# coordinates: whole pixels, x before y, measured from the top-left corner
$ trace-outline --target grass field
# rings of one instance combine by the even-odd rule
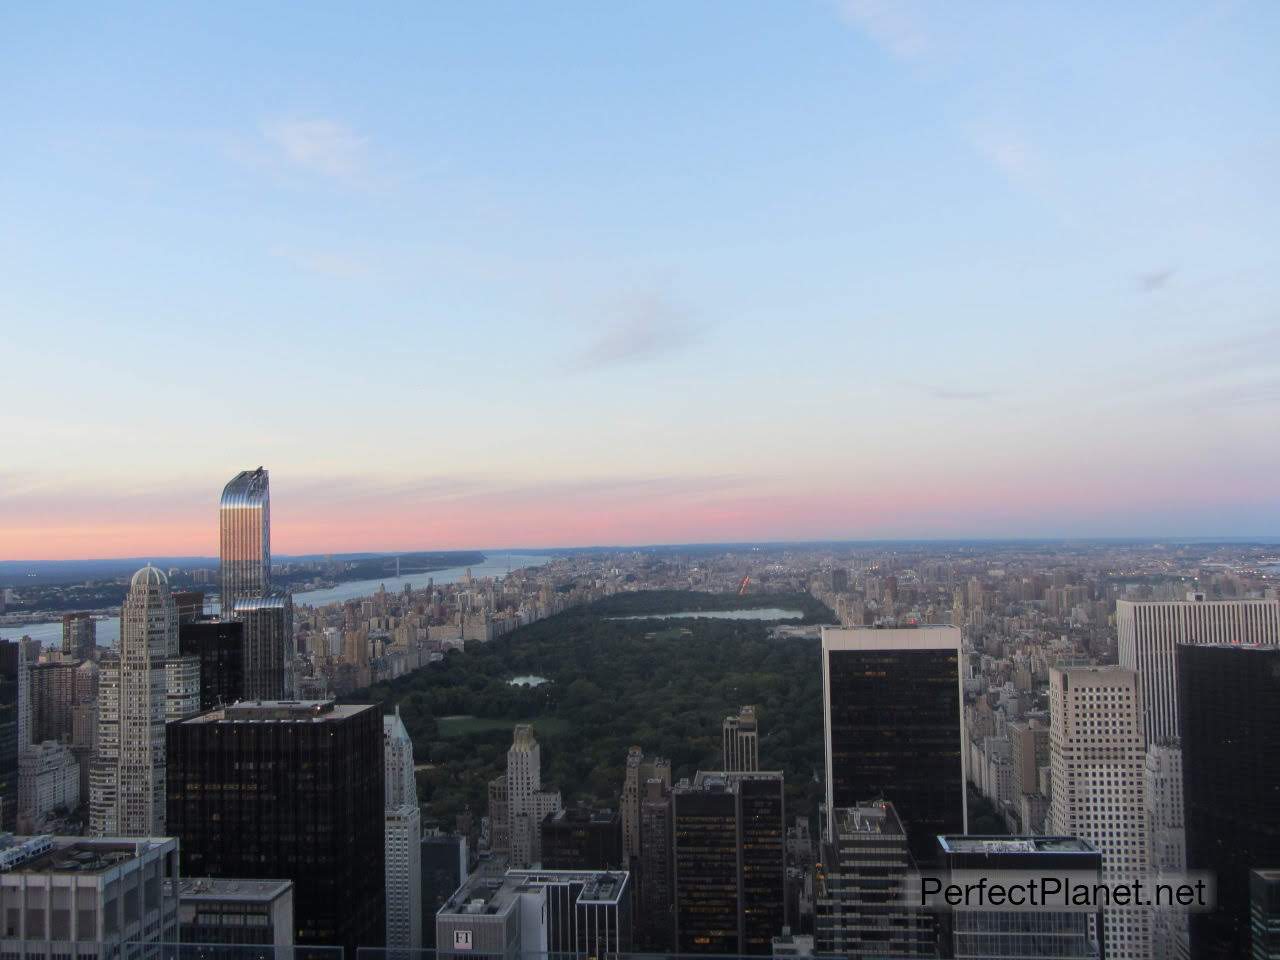
[[[437,718],[438,735],[443,739],[449,739],[498,730],[512,730],[517,723],[532,723],[538,736],[550,736],[563,732],[567,727],[567,721],[554,717],[535,718],[517,721],[513,720],[484,718],[463,715]]]

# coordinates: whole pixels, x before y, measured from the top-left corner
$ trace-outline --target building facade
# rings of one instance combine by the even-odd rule
[[[506,776],[510,847],[510,863],[513,868],[525,869],[541,863],[541,823],[546,816],[562,809],[559,791],[543,790],[541,783],[540,747],[534,735],[533,726],[520,724],[514,728],[513,743],[507,754],[507,771]]]
[[[1084,839],[1100,852],[1104,878],[1123,882],[1145,875],[1148,870],[1148,829],[1145,805],[1145,755],[1140,681],[1134,671],[1123,667],[1057,667],[1050,670],[1051,750],[1052,785],[1049,824],[1050,833]],[[1111,960],[1152,960],[1154,911],[1146,908],[1116,907],[1105,912],[1105,954]]]
[[[822,629],[823,700],[826,776],[827,834],[834,836],[834,811],[880,798],[892,802],[918,862],[934,855],[937,835],[965,833],[967,824],[966,757],[960,671],[961,631],[948,625],[911,628]]]
[[[417,796],[412,742],[396,707],[396,714],[383,716],[384,770],[384,848],[386,900],[386,947],[417,950],[422,948],[422,914],[421,817]]]
[[[1191,592],[1184,601],[1143,601],[1119,600],[1115,603],[1119,665],[1138,672],[1142,690],[1146,744],[1178,739],[1178,686],[1175,647],[1179,644],[1280,644],[1280,601],[1259,599],[1210,600],[1202,593]]]
[[[628,750],[620,807],[622,823],[624,852],[630,860],[641,856],[640,812],[641,800],[646,791],[645,784],[652,780],[659,780],[669,791],[672,785],[670,760],[659,757],[646,757],[641,747],[633,746]]]
[[[177,655],[177,615],[165,574],[149,565],[132,576],[130,590],[121,611],[120,638],[115,657],[102,659],[99,677],[98,745],[90,780],[90,831],[97,836],[165,836],[165,724],[169,707],[167,661]]]
[[[1280,646],[1178,645],[1179,702],[1185,705],[1180,717],[1184,786],[1187,870],[1212,872],[1217,878],[1217,906],[1210,912],[1193,912],[1189,923],[1191,954],[1198,960],[1248,956],[1250,948],[1249,871],[1280,866],[1280,818],[1277,803],[1280,793]]]
[[[294,945],[293,882],[288,880],[268,880],[220,879],[207,878],[184,878],[178,881],[178,905],[181,942],[185,944],[224,944],[269,946],[273,948],[286,948]]]
[[[541,822],[541,861],[543,869],[579,871],[621,869],[625,867],[622,849],[621,816],[614,810],[596,810],[578,807],[551,813]]]
[[[298,944],[342,945],[351,955],[358,946],[381,946],[385,940],[384,787],[383,724],[375,705],[336,705],[331,701],[244,702],[171,724],[168,730],[168,807],[170,831],[179,839],[184,874],[225,879],[292,879]]]
[[[235,618],[242,623],[243,655],[243,695],[245,699],[286,699],[294,696],[294,650],[292,601],[289,595],[282,593],[271,593],[261,597],[243,598],[236,601],[234,609]]]
[[[179,647],[182,655],[198,657],[200,665],[200,710],[209,710],[245,699],[244,670],[244,625],[241,621],[214,616],[198,616],[179,624]]]
[[[674,923],[676,950],[681,953],[769,954],[772,941],[786,924],[786,865],[784,784],[781,772],[699,772],[692,782],[684,780],[674,788],[672,800],[674,881]]]
[[[93,660],[96,655],[96,624],[90,613],[75,612],[62,615],[62,642],[61,649],[63,657],[74,660]]]
[[[19,643],[0,639],[0,831],[14,832],[17,822],[19,779],[19,757],[23,746],[19,720],[27,682],[24,651]]]

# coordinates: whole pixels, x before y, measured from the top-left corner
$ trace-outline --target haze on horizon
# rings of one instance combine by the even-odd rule
[[[1136,3],[1108,8],[819,0],[618,6],[489,4],[290,7],[10,7],[0,14],[9,143],[0,165],[0,312],[7,402],[0,412],[0,559],[215,555],[217,496],[235,471],[263,464],[271,470],[274,547],[282,554],[525,546],[914,538],[1260,537],[1280,535],[1280,112],[1280,5],[1265,3]]]

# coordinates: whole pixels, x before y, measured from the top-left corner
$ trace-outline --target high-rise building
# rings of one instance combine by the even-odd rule
[[[240,600],[265,597],[269,592],[271,585],[270,514],[269,473],[260,466],[257,470],[242,471],[226,484],[222,494],[219,513],[220,543],[220,600],[222,617],[231,618]]]
[[[826,777],[827,834],[833,836],[835,811],[879,799],[891,801],[907,835],[918,863],[935,856],[937,835],[966,833],[967,805],[960,659],[961,631],[950,625],[900,628],[822,628],[823,695]]]
[[[204,592],[193,590],[173,591],[173,594],[180,627],[193,619],[203,616],[204,610]]]
[[[422,947],[421,880],[421,826],[414,770],[413,744],[396,707],[396,714],[383,716],[384,765],[384,830],[386,905],[386,947],[417,950]]]
[[[336,705],[331,701],[244,702],[168,725],[168,821],[171,834],[179,839],[184,874],[217,878],[292,879],[295,885],[296,943],[340,945],[352,956],[358,946],[382,946],[385,934],[384,806],[384,757],[381,714],[375,705]]]
[[[964,960],[1095,960],[1102,957],[1099,933],[1103,928],[1102,912],[990,909],[956,909],[939,912],[941,957]],[[1029,836],[1025,837],[995,836],[938,837],[943,881],[961,886],[1008,871],[1023,876],[1069,878],[1074,883],[1097,883],[1101,876],[1101,853],[1087,841],[1072,837]]]
[[[243,683],[245,699],[287,699],[294,695],[294,653],[292,600],[288,594],[272,593],[264,596],[237,600],[234,609],[235,618],[243,623]]]
[[[728,771],[755,771],[759,769],[759,740],[758,725],[755,706],[748,705],[740,708],[738,714],[726,717],[722,724],[723,756],[723,770]]]
[[[1250,872],[1251,960],[1280,960],[1280,868],[1260,868]]]
[[[434,829],[424,833],[421,842],[421,908],[424,948],[431,949],[436,946],[435,916],[439,909],[464,882],[469,874],[467,838],[463,835],[443,832]]]
[[[24,654],[19,643],[0,639],[0,832],[13,832],[16,828],[19,781],[19,758],[22,748],[19,719],[21,704],[26,695],[21,691],[26,678]]]
[[[1186,844],[1184,814],[1182,750],[1178,741],[1167,743],[1152,743],[1146,751],[1143,794],[1148,830],[1148,865],[1157,881],[1171,881],[1182,876],[1186,870]],[[1156,908],[1153,917],[1153,954],[1156,958],[1181,956],[1186,952],[1188,913],[1185,908],[1174,905],[1164,905]]]
[[[62,644],[61,649],[63,657],[75,660],[90,660],[96,656],[96,624],[91,614],[83,612],[65,613],[62,618]]]
[[[1145,875],[1148,869],[1148,830],[1144,798],[1145,754],[1139,679],[1133,670],[1117,667],[1062,667],[1050,670],[1050,743],[1052,780],[1049,832],[1086,840],[1101,852],[1104,879],[1126,882]],[[1105,955],[1112,960],[1152,960],[1153,912],[1145,907],[1116,907],[1105,912]]]
[[[177,942],[179,936],[177,883],[178,877],[177,843],[173,838],[97,839],[45,835],[28,838],[0,838],[0,901],[5,907],[6,923],[0,930],[0,951],[7,958],[94,957],[98,960],[117,960],[160,955],[155,945]]]
[[[1277,814],[1280,791],[1280,646],[1206,645],[1179,644],[1176,652],[1178,673],[1184,789],[1187,869],[1215,874],[1217,882],[1216,908],[1209,912],[1193,912],[1190,918],[1190,952],[1196,960],[1247,956],[1250,950],[1249,871],[1280,865],[1280,819]]]
[[[639,858],[641,853],[640,814],[641,799],[645,792],[645,784],[651,780],[660,780],[669,791],[672,784],[670,760],[659,757],[646,757],[641,747],[633,745],[628,752],[620,808],[622,823],[624,852],[628,858]]]
[[[661,779],[650,779],[645,785],[645,791],[640,802],[640,836],[639,881],[637,894],[636,931],[637,946],[650,951],[670,951],[674,942],[674,850],[672,797],[670,787]]]
[[[937,956],[937,932],[933,916],[908,904],[909,876],[917,869],[907,834],[891,802],[877,801],[840,808],[826,818],[833,831],[824,837],[823,853],[815,881],[815,948],[820,955],[835,954],[854,960]]]
[[[543,790],[541,783],[540,746],[534,736],[533,726],[519,723],[514,730],[513,743],[507,754],[507,797],[510,828],[510,863],[513,868],[526,869],[541,863],[541,837],[540,824],[547,815],[561,809],[560,791]]]
[[[1121,666],[1137,671],[1142,689],[1146,745],[1178,739],[1178,686],[1175,648],[1176,644],[1280,644],[1280,601],[1273,599],[1209,600],[1204,593],[1191,592],[1184,601],[1143,601],[1117,600],[1116,619],[1119,662]]]
[[[680,953],[770,954],[772,938],[781,933],[786,921],[785,805],[783,775],[779,772],[699,772],[692,782],[682,780],[673,791],[674,912],[676,949]]]
[[[165,574],[150,565],[134,574],[121,614],[120,637],[115,657],[102,659],[99,680],[99,720],[98,747],[90,777],[90,832],[100,836],[165,836],[165,725],[168,706],[168,660],[178,656],[176,611]]]
[[[200,616],[179,624],[179,644],[182,655],[198,657],[200,664],[200,710],[210,710],[245,698],[244,675],[244,622],[215,616],[206,617]]]
[[[69,657],[30,665],[28,673],[32,720],[32,742],[57,741],[69,741],[72,735],[73,711],[76,706],[97,698],[97,669],[93,662],[68,658]]]
[[[554,812],[546,816],[541,823],[541,863],[545,870],[597,870],[620,869],[625,865],[622,851],[621,816],[615,811],[575,807]]]

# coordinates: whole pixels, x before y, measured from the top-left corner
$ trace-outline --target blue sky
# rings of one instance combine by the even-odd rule
[[[0,14],[0,70],[7,148],[0,156],[0,299],[8,402],[0,413],[0,554],[74,556],[206,549],[214,541],[208,506],[234,471],[265,462],[272,470],[284,550],[815,536],[1275,534],[1280,531],[1280,352],[1280,4],[939,4],[857,1],[772,3],[253,5],[6,7]]]

